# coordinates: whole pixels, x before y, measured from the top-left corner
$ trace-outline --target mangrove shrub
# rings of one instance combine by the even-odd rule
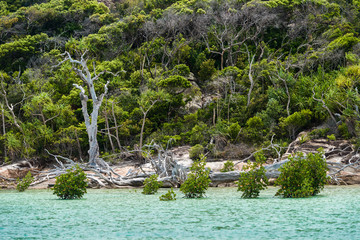
[[[211,181],[209,175],[210,170],[209,169],[205,169],[205,164],[206,164],[205,160],[206,158],[202,155],[199,160],[194,161],[191,167],[190,168],[190,172],[187,177],[187,178],[183,184],[181,185],[180,190],[184,193],[186,198],[201,198],[205,195],[205,191],[206,191]]]
[[[77,165],[76,164],[75,168],[69,169],[66,173],[61,175],[56,178],[56,180],[55,184],[53,188],[53,194],[57,195],[60,199],[78,199],[82,198],[85,193],[87,192],[86,188],[87,186],[86,175],[82,169]]]
[[[237,182],[238,186],[238,191],[243,191],[242,198],[255,198],[259,196],[260,191],[266,189],[268,184],[268,179],[265,175],[266,171],[263,165],[264,164],[266,160],[266,158],[263,154],[259,153],[255,155],[255,162],[252,162],[248,161],[248,165],[244,166],[244,170],[250,170],[246,172],[241,172],[240,175],[239,181]]]
[[[171,188],[167,193],[159,197],[160,201],[171,201],[176,200],[176,195],[173,190],[173,188]]]
[[[22,180],[17,179],[17,184],[16,189],[20,192],[22,192],[26,190],[30,185],[33,182],[34,178],[32,176],[30,170]]]
[[[154,194],[155,194],[162,185],[162,182],[158,182],[157,180],[158,176],[159,175],[155,174],[151,176],[150,177],[145,179],[144,184],[143,192],[142,193],[147,195]]]
[[[302,153],[297,153],[289,158],[289,162],[285,163],[279,170],[281,173],[279,177],[275,182],[275,184],[280,186],[280,188],[276,194],[282,196],[286,198],[295,198],[313,196],[318,194],[324,187],[328,180],[327,173],[327,166],[325,158],[322,157],[323,153],[322,149],[320,149],[319,152],[314,154],[310,153],[306,156]]]

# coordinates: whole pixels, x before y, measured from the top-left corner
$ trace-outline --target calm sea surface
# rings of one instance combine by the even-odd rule
[[[159,196],[168,190],[163,188],[157,195],[141,195],[141,189],[133,190],[89,190],[83,200],[60,200],[49,190],[28,190],[22,193],[6,190],[0,190],[0,239],[360,239],[360,186],[340,187],[327,186],[319,196],[310,198],[296,199],[285,199],[273,197],[276,191],[273,187],[263,191],[259,199],[241,199],[241,193],[234,188],[210,188],[207,193],[207,198],[201,199],[184,199],[182,193],[175,189],[178,200],[167,202],[159,201]]]

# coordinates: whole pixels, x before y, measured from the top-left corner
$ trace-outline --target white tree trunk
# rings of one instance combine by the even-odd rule
[[[93,77],[87,65],[87,61],[84,57],[85,53],[81,56],[80,62],[79,60],[74,60],[68,52],[63,53],[68,56],[59,64],[69,60],[73,65],[73,69],[77,74],[83,81],[88,88],[89,93],[91,98],[93,102],[93,108],[90,116],[87,109],[87,104],[89,97],[85,93],[85,89],[81,86],[74,84],[75,87],[80,90],[80,96],[82,107],[82,111],[89,140],[89,148],[88,152],[89,156],[89,163],[91,166],[102,165],[99,156],[99,147],[97,139],[97,132],[98,130],[97,125],[99,112],[103,99],[107,92],[107,86],[109,82],[106,83],[104,87],[104,92],[98,98],[95,90],[94,81],[98,79],[105,71],[98,74],[97,75],[94,67]],[[78,65],[82,68],[77,68]]]

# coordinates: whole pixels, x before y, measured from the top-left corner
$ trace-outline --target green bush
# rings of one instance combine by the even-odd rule
[[[187,178],[183,184],[181,185],[180,190],[184,193],[186,198],[200,198],[204,196],[207,189],[211,181],[209,175],[210,170],[209,169],[205,169],[205,157],[201,155],[201,160],[194,161],[191,167],[190,168],[190,172],[187,177]]]
[[[350,139],[351,137],[351,135],[348,129],[348,127],[346,123],[344,122],[338,126],[338,131],[341,137],[346,139]]]
[[[228,134],[230,138],[231,142],[236,143],[239,137],[241,130],[241,126],[236,122],[237,123],[232,123],[228,128]]]
[[[164,183],[157,181],[158,175],[156,174],[152,175],[149,178],[145,179],[144,184],[143,192],[142,193],[147,195],[154,194],[155,194],[162,185]]]
[[[286,198],[293,198],[313,196],[318,194],[322,190],[329,179],[326,174],[327,168],[326,160],[322,156],[322,149],[320,149],[319,152],[314,154],[310,153],[305,157],[302,153],[298,153],[290,157],[289,158],[289,162],[285,163],[279,170],[281,173],[279,177],[275,182],[275,184],[280,186],[280,188],[275,195],[280,195]]]
[[[160,201],[169,201],[176,200],[176,195],[173,190],[173,188],[171,188],[167,193],[159,197]]]
[[[310,110],[306,109],[305,109],[298,112],[296,112],[285,118],[280,118],[279,120],[279,124],[280,128],[281,128],[288,131],[289,136],[292,140],[296,138],[296,134],[303,128],[310,123],[311,123],[312,114],[313,114]]]
[[[215,64],[215,60],[211,59],[209,59],[201,63],[199,72],[198,72],[200,83],[201,84],[202,84],[206,81],[209,81],[214,73],[216,72]]]
[[[189,153],[189,157],[194,160],[199,160],[200,156],[204,153],[204,147],[200,144],[196,144],[196,145],[190,148]]]
[[[335,135],[333,134],[329,135],[327,135],[327,139],[330,141],[335,141],[336,139]]]
[[[311,138],[311,139],[324,138],[325,138],[330,131],[330,129],[328,128],[318,128],[320,129],[315,129],[310,132],[309,134]]]
[[[29,170],[25,177],[21,180],[17,179],[17,184],[16,189],[20,192],[22,192],[26,190],[30,185],[33,182],[34,178],[32,176],[30,171]]]
[[[206,145],[210,139],[209,126],[202,122],[199,122],[188,132],[189,136],[188,140],[191,145],[201,144],[202,145]]]
[[[249,171],[245,172],[241,172],[240,175],[239,181],[237,182],[238,186],[238,191],[243,191],[242,198],[255,198],[259,196],[260,191],[266,189],[268,184],[268,179],[265,174],[266,172],[265,168],[261,165],[266,162],[266,158],[263,154],[259,153],[255,155],[255,159],[256,161],[252,163],[249,160],[248,163],[245,167],[244,165],[244,170],[248,170],[249,168]]]
[[[67,173],[61,175],[56,178],[56,181],[54,186],[53,189],[54,190],[53,194],[57,195],[59,198],[64,199],[78,199],[82,198],[85,193],[87,192],[86,188],[87,186],[86,175],[82,169],[77,165],[76,165],[74,170],[74,168],[67,170]]]
[[[234,171],[234,164],[233,162],[228,160],[228,161],[225,162],[223,168],[219,171],[221,172],[225,172]]]
[[[246,140],[253,143],[258,143],[262,141],[263,141],[264,137],[266,134],[266,130],[264,126],[264,124],[261,118],[257,116],[255,116],[253,117],[248,119],[246,123],[246,127],[244,130],[243,134]]]

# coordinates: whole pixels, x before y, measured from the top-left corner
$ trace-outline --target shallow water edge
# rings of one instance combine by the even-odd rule
[[[132,239],[356,239],[360,234],[359,204],[360,186],[328,186],[316,197],[296,199],[286,199],[274,197],[277,187],[271,187],[261,193],[259,199],[241,199],[241,193],[234,188],[209,188],[206,199],[184,199],[178,189],[174,190],[177,195],[177,201],[165,202],[159,201],[159,196],[167,192],[167,189],[161,189],[157,195],[142,195],[140,189],[90,189],[82,200],[58,200],[51,190],[31,190],[21,193],[11,190],[0,190],[0,212],[2,220],[0,226],[0,233],[1,239]]]

